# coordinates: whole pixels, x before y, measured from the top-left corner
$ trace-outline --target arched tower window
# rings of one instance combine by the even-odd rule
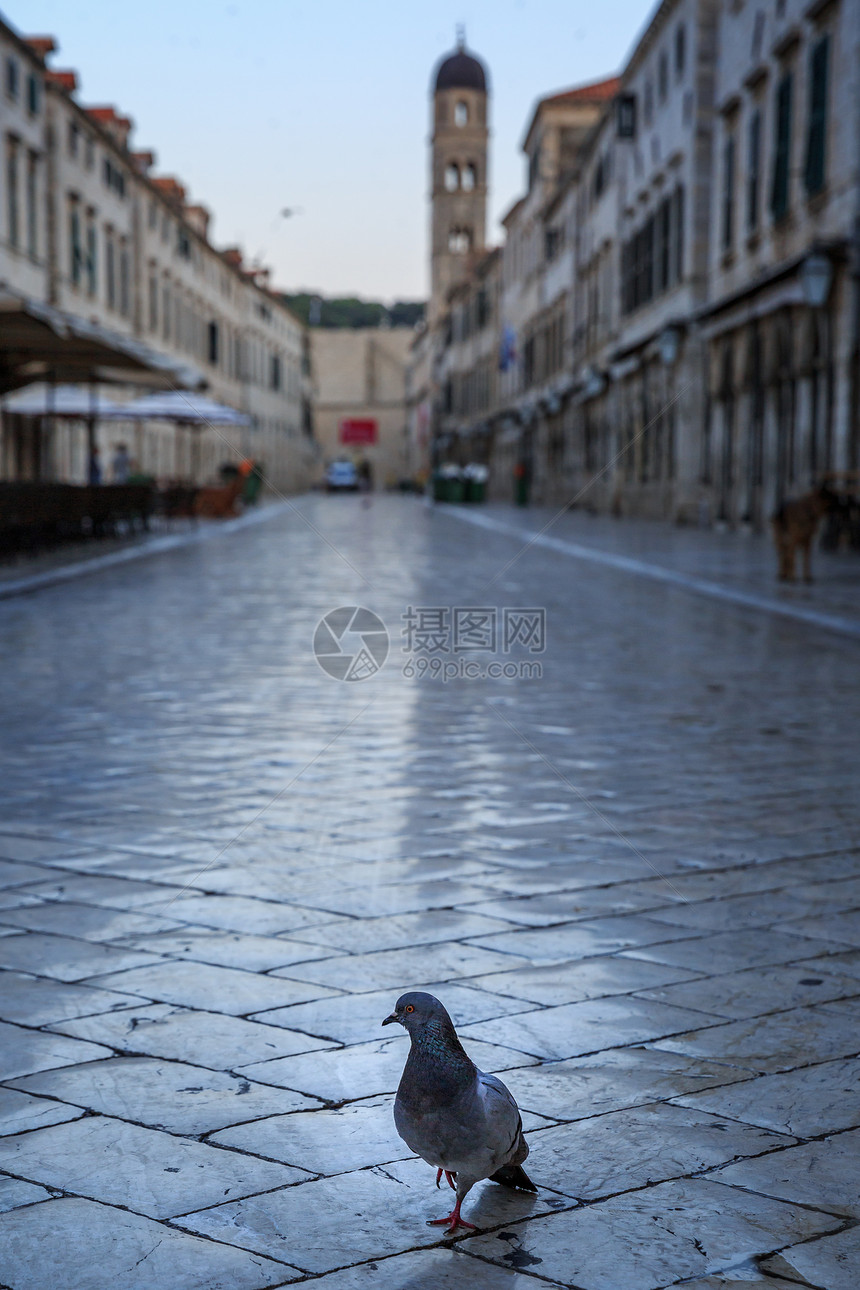
[[[468,123],[469,117],[469,111],[468,104],[464,101],[460,100],[455,105],[454,116],[455,126],[462,127]]]
[[[446,167],[444,175],[444,181],[445,189],[450,192],[456,191],[460,186],[460,171],[459,166],[455,163],[449,163]]]
[[[463,168],[462,177],[462,187],[464,191],[473,191],[477,183],[477,168],[473,163],[469,163]]]
[[[471,230],[460,227],[454,227],[449,231],[448,248],[450,253],[457,254],[465,254],[470,250],[472,242]]]

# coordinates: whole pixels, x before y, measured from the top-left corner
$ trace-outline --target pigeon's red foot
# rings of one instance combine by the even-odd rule
[[[439,1188],[442,1175],[444,1173],[447,1181],[452,1190],[456,1190],[456,1175],[450,1171],[437,1168],[436,1183],[437,1190]]]
[[[476,1225],[469,1223],[460,1216],[461,1199],[458,1199],[452,1212],[443,1218],[435,1220],[428,1220],[428,1225],[437,1225],[439,1226],[448,1225],[447,1234],[451,1234],[461,1227],[473,1230],[477,1230]]]

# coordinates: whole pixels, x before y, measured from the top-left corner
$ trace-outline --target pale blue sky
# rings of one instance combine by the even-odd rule
[[[498,217],[522,189],[523,169],[518,143],[536,97],[617,71],[653,6],[646,0],[602,0],[596,6],[564,0],[308,0],[154,0],[139,4],[92,0],[4,0],[3,15],[23,34],[53,34],[61,44],[52,66],[78,70],[84,104],[112,103],[135,120],[134,146],[156,150],[159,172],[176,174],[213,213],[216,244],[241,243],[250,258],[262,252],[280,286],[386,298],[416,298],[426,293],[428,91],[433,64],[454,44],[456,24],[465,22],[468,45],[484,59],[491,76],[491,196],[489,236],[498,239]],[[304,212],[288,222],[277,218],[280,208],[295,205]]]

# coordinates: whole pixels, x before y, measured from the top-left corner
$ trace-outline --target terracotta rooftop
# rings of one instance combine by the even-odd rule
[[[612,98],[618,93],[621,83],[621,77],[614,77],[572,88],[541,99],[541,104],[552,103],[603,102]]]
[[[23,38],[25,43],[43,62],[47,55],[56,51],[58,47],[56,40],[51,36],[31,36]]]
[[[46,77],[47,81],[61,89],[71,93],[77,89],[78,82],[76,72],[72,70],[64,70],[60,71],[46,70]]]

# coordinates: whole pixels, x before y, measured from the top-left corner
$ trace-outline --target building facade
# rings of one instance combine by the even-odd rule
[[[0,22],[0,131],[4,156],[0,225],[0,285],[26,311],[41,307],[55,323],[95,328],[105,344],[166,360],[165,370],[185,373],[187,382],[248,416],[249,426],[240,429],[212,428],[190,432],[171,424],[146,423],[135,430],[113,425],[101,444],[104,461],[114,440],[127,437],[138,469],[162,477],[213,480],[220,464],[248,454],[262,461],[275,488],[292,491],[308,484],[316,459],[311,423],[307,331],[270,289],[267,272],[245,266],[239,248],[217,249],[209,240],[209,211],[191,202],[181,182],[155,173],[153,154],[131,149],[132,121],[110,106],[84,107],[78,99],[76,74],[47,66],[56,46],[51,38],[24,39]],[[34,476],[72,480],[86,479],[88,447],[86,428],[70,424],[43,438],[52,445],[48,452],[17,451],[8,444],[0,455],[7,477]],[[129,398],[141,390],[121,381],[110,390],[114,398]],[[50,363],[31,378],[52,380]]]
[[[322,479],[323,464],[344,456],[358,464],[368,462],[375,487],[391,487],[414,474],[408,427],[406,396],[406,366],[415,333],[407,327],[389,328],[312,328],[310,333],[312,364],[315,432],[322,453],[317,476]]]
[[[433,432],[437,455],[489,464],[491,496],[509,500],[515,479],[526,479],[532,501],[690,522],[765,525],[776,504],[830,474],[860,467],[860,340],[860,7],[843,0],[783,0],[761,7],[744,0],[661,0],[620,75],[540,100],[524,134],[527,188],[503,219],[504,241],[497,251],[465,260],[435,308],[432,343]]]

